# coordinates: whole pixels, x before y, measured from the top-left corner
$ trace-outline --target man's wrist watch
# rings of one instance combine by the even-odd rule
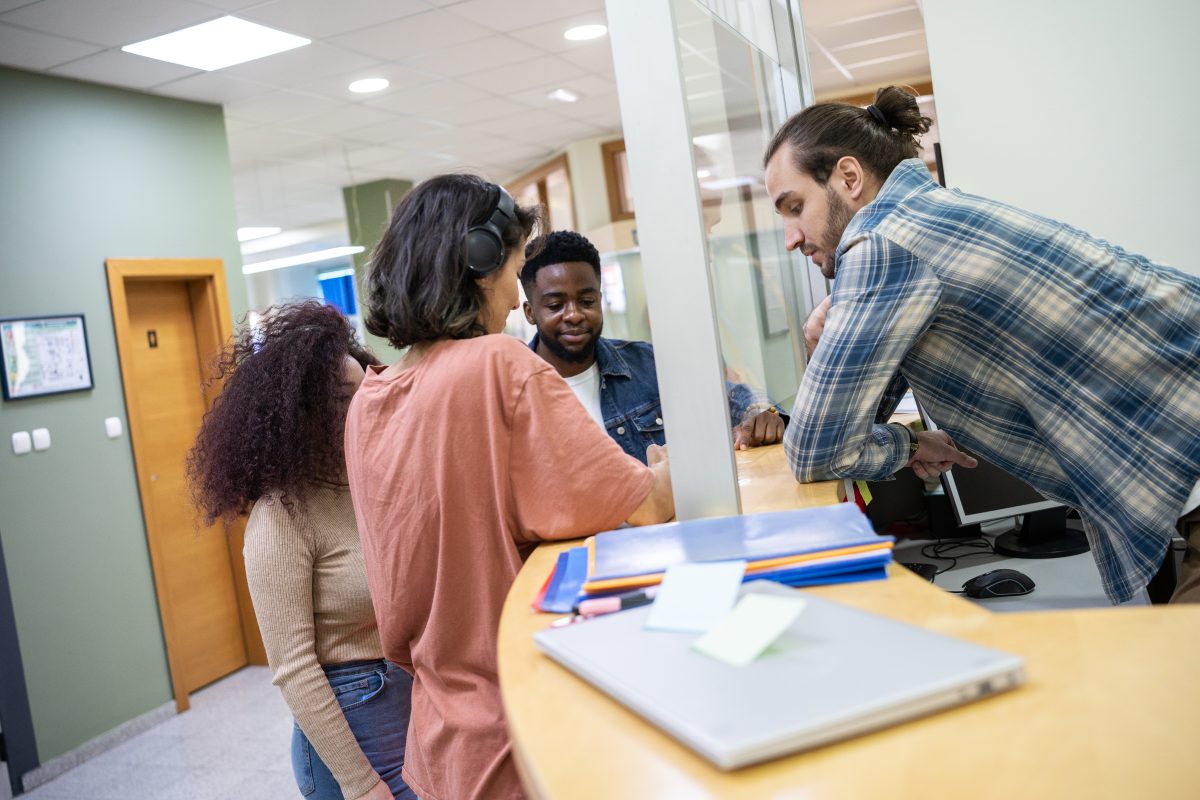
[[[919,440],[915,431],[906,425],[901,424],[900,427],[907,434],[909,445],[909,458],[914,457],[919,447]]]

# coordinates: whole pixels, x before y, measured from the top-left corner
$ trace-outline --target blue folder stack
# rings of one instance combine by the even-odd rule
[[[746,560],[746,580],[767,579],[792,586],[804,586],[884,579],[895,538],[876,534],[868,520],[856,506],[845,503],[824,507],[683,521],[603,532],[560,554],[554,569],[534,605],[544,612],[567,613],[581,600],[657,585],[666,569],[679,563]]]

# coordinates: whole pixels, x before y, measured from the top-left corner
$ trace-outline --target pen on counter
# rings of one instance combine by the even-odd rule
[[[654,600],[658,590],[657,585],[646,588],[613,596],[588,599],[579,602],[576,608],[577,615],[588,617],[611,613],[649,604]]]

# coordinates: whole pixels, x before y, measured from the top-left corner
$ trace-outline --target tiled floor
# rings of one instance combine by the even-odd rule
[[[277,689],[270,684],[270,672],[264,667],[248,667],[192,695],[192,710],[174,717],[20,797],[35,800],[268,800],[300,797],[290,768],[289,752],[292,718]]]

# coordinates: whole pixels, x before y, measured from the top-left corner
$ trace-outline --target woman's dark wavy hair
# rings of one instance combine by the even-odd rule
[[[343,360],[348,354],[364,367],[380,362],[358,342],[355,332],[340,311],[315,299],[279,305],[269,309],[256,328],[244,322],[213,366],[213,381],[224,381],[220,393],[204,418],[195,443],[187,458],[187,473],[194,503],[203,513],[206,525],[220,519],[229,522],[250,511],[257,499],[276,491],[289,512],[303,502],[304,484],[313,480],[336,482],[344,480],[343,432],[348,399],[343,382]]]
[[[885,180],[900,162],[919,155],[918,137],[929,130],[931,119],[921,115],[914,96],[894,85],[877,90],[873,105],[883,118],[881,122],[867,109],[844,103],[832,102],[813,105],[793,116],[777,132],[768,146],[763,162],[765,167],[777,150],[786,143],[790,145],[796,167],[822,185],[827,183],[838,160],[845,156],[852,156],[881,180]]]
[[[371,256],[367,282],[365,325],[371,333],[385,338],[397,349],[442,338],[463,339],[487,334],[479,316],[485,305],[485,296],[476,275],[469,270],[466,243],[469,227],[485,222],[493,212],[492,184],[479,177],[467,174],[444,174],[421,182],[398,204],[381,239]],[[516,218],[501,235],[507,252],[511,252],[527,240],[542,217],[541,209],[516,206]]]

